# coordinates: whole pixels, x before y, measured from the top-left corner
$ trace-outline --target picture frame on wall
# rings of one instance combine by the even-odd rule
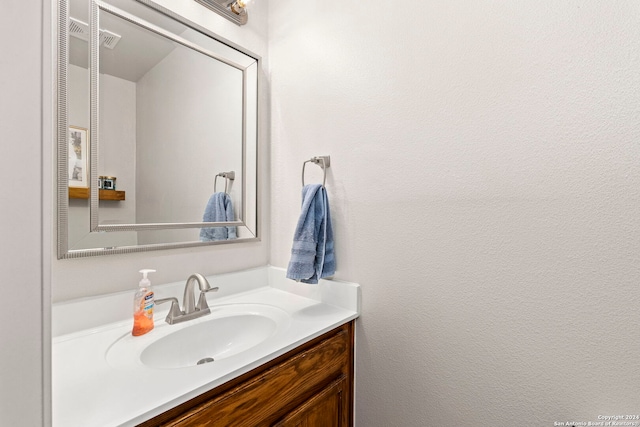
[[[88,129],[69,125],[69,146],[68,155],[69,159],[68,174],[68,181],[69,187],[74,187],[89,188],[89,172]]]

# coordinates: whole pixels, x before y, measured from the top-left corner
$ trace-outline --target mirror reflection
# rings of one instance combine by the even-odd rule
[[[94,55],[91,55],[90,2],[74,1],[69,6],[69,25],[66,99],[69,142],[66,147],[68,161],[64,173],[69,189],[68,199],[59,196],[60,212],[68,214],[66,254],[86,250],[144,249],[151,246],[204,244],[256,237],[257,60],[187,25],[175,16],[163,15],[142,2],[122,1],[94,2],[99,32],[94,35]],[[232,222],[227,226],[206,226],[220,222]],[[89,64],[99,64],[96,72]]]

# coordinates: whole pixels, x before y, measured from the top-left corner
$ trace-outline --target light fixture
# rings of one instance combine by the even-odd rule
[[[195,0],[195,1],[238,25],[242,25],[246,24],[248,19],[247,6],[252,0]]]

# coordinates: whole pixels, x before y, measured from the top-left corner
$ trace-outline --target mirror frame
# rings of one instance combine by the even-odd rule
[[[57,227],[58,259],[139,252],[168,249],[260,241],[259,226],[260,213],[259,192],[259,103],[261,58],[258,56],[173,12],[149,0],[135,0],[140,3],[255,60],[246,67],[215,53],[100,0],[91,0],[90,15],[90,155],[89,180],[96,185],[90,185],[90,232],[142,231],[227,226],[245,226],[254,237],[215,241],[192,241],[103,248],[69,249],[68,231],[69,217],[68,149],[69,136],[67,67],[69,56],[68,26],[69,18],[69,0],[60,0],[58,4],[57,77],[56,107],[57,163]],[[207,222],[120,224],[100,225],[98,215],[99,197],[97,172],[99,139],[99,57],[99,11],[102,10],[212,58],[216,59],[241,71],[243,76],[242,141],[242,212],[239,220],[231,222]],[[255,226],[247,226],[247,177],[254,174],[255,202]],[[255,154],[247,152],[248,120],[255,121]],[[248,115],[250,75],[255,79],[255,117]],[[247,157],[254,157],[250,163],[255,163],[255,173],[247,173]]]

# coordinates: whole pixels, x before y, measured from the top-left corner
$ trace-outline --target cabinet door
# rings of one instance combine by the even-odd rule
[[[348,396],[348,382],[344,376],[332,383],[278,422],[272,427],[345,427],[349,426],[349,412],[347,406],[349,401]]]

